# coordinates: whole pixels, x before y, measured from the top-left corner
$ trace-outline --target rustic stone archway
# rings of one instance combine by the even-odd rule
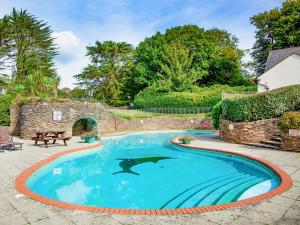
[[[115,118],[113,116],[101,103],[97,103],[85,102],[66,99],[58,101],[52,100],[36,102],[31,102],[23,104],[20,106],[13,106],[11,110],[11,130],[13,135],[17,135],[23,138],[30,138],[34,136],[36,131],[62,130],[66,132],[66,135],[71,136],[74,123],[78,120],[84,118],[89,118],[95,121],[97,125],[96,128],[98,132],[109,130],[113,127]]]
[[[74,122],[72,128],[72,136],[77,136],[82,134],[87,131],[97,130],[97,123],[94,119],[88,118],[80,118]]]

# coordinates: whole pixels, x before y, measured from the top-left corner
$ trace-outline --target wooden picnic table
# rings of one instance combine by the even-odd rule
[[[63,141],[65,146],[67,146],[67,140],[69,140],[72,138],[70,137],[64,137],[65,131],[37,131],[36,134],[36,136],[31,139],[35,141],[35,144],[36,146],[39,141],[44,143],[47,149],[48,147],[48,143],[49,141],[53,141],[52,144],[55,144],[57,140],[61,140]]]

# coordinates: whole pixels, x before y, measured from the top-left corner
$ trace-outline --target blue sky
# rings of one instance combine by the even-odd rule
[[[225,29],[239,38],[239,46],[244,49],[251,48],[254,42],[254,28],[249,21],[250,17],[260,12],[280,6],[283,0],[174,0],[97,0],[91,1],[85,0],[0,0],[0,17],[10,12],[13,7],[20,9],[27,9],[30,13],[47,22],[52,28],[61,53],[56,59],[56,63],[58,72],[62,79],[61,87],[73,87],[76,81],[72,75],[79,73],[84,66],[88,64],[88,59],[85,55],[85,46],[92,44],[97,40],[103,40],[126,41],[136,46],[142,40],[158,31],[162,32],[169,27],[187,24],[194,24],[208,29],[214,27]]]

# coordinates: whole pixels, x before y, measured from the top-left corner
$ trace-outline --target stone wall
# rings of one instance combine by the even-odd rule
[[[182,129],[212,129],[210,118],[198,117],[179,118],[167,116],[162,116],[144,119],[121,120],[112,115],[104,106],[99,103],[94,103],[69,100],[60,100],[58,101],[44,101],[33,103],[27,103],[20,106],[15,105],[11,107],[11,126],[10,128],[12,135],[19,136],[22,138],[29,139],[33,137],[37,131],[66,131],[66,136],[71,136],[74,123],[79,119],[88,118],[93,119],[97,124],[97,128],[98,132],[103,133],[117,131],[127,131],[150,130]],[[62,116],[61,120],[57,121],[53,120],[53,111],[57,111],[61,112]]]
[[[17,135],[23,138],[30,138],[34,136],[36,131],[41,131],[62,130],[66,131],[67,136],[72,136],[72,127],[76,121],[82,118],[89,118],[94,120],[97,124],[97,130],[101,131],[106,129],[111,126],[111,124],[114,118],[101,104],[97,103],[83,102],[79,101],[67,100],[61,100],[59,101],[45,101],[33,103],[27,103],[20,106],[12,106],[11,111],[11,131],[13,135]],[[60,121],[53,121],[53,111],[59,111],[62,113],[62,117]]]
[[[298,136],[289,136],[288,133],[286,133],[282,132],[281,137],[282,137],[281,142],[281,149],[287,151],[291,151],[300,152],[300,137]]]
[[[274,118],[270,119],[262,120],[250,122],[234,122],[226,120],[222,120],[220,126],[220,139],[228,142],[235,143],[257,143],[266,140],[270,140],[274,134],[278,134],[280,131],[277,126],[278,118]]]
[[[117,123],[118,130],[123,131],[128,131],[149,130],[157,130],[180,129],[213,129],[211,126],[211,119],[207,117],[189,117],[179,118],[168,116],[158,116],[160,117],[156,117],[145,119],[138,119],[126,120],[118,121]]]
[[[21,120],[20,113],[21,107],[17,105],[12,105],[10,109],[10,133],[16,136],[21,136]]]

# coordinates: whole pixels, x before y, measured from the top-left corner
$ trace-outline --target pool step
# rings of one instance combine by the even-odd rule
[[[251,176],[247,174],[246,175],[238,177],[234,179],[229,180],[225,182],[223,182],[208,189],[204,190],[202,190],[195,195],[194,198],[192,198],[188,201],[185,202],[180,206],[184,208],[202,206],[206,206],[216,204],[213,202],[216,202],[220,196],[221,196],[229,190],[237,185],[251,180],[255,178],[254,176]]]
[[[187,208],[199,206],[211,205],[231,202],[236,200],[246,190],[252,186],[265,180],[265,178],[259,178],[254,175],[243,173],[236,173],[229,176],[216,178],[211,180],[189,188],[175,196],[163,205],[160,209],[177,208]]]
[[[230,202],[235,201],[248,189],[253,186],[264,181],[266,179],[262,178],[255,178],[237,185],[229,190],[217,199],[218,200],[213,203],[216,204],[221,204]]]
[[[243,175],[239,176],[227,179],[227,180],[220,182],[219,182],[216,184],[199,190],[191,196],[179,204],[178,204],[177,208],[187,208],[194,207],[198,205],[200,201],[207,197],[212,198],[214,195],[214,193],[213,193],[215,190],[234,182],[239,181],[237,180],[243,179],[249,177],[248,173]]]
[[[257,184],[263,182],[266,178],[244,173],[236,173],[230,175],[217,178],[193,186],[189,188],[175,196],[162,206],[161,209],[176,208],[187,208],[199,206],[205,206],[226,203],[230,202],[235,201],[248,189]]]
[[[225,181],[231,179],[238,177],[245,176],[245,174],[243,173],[233,173],[219,177],[200,183],[189,188],[188,188],[177,195],[175,196],[163,205],[162,204],[161,209],[170,208],[179,208],[181,203],[184,202],[192,197],[196,194],[201,190],[216,185]]]

